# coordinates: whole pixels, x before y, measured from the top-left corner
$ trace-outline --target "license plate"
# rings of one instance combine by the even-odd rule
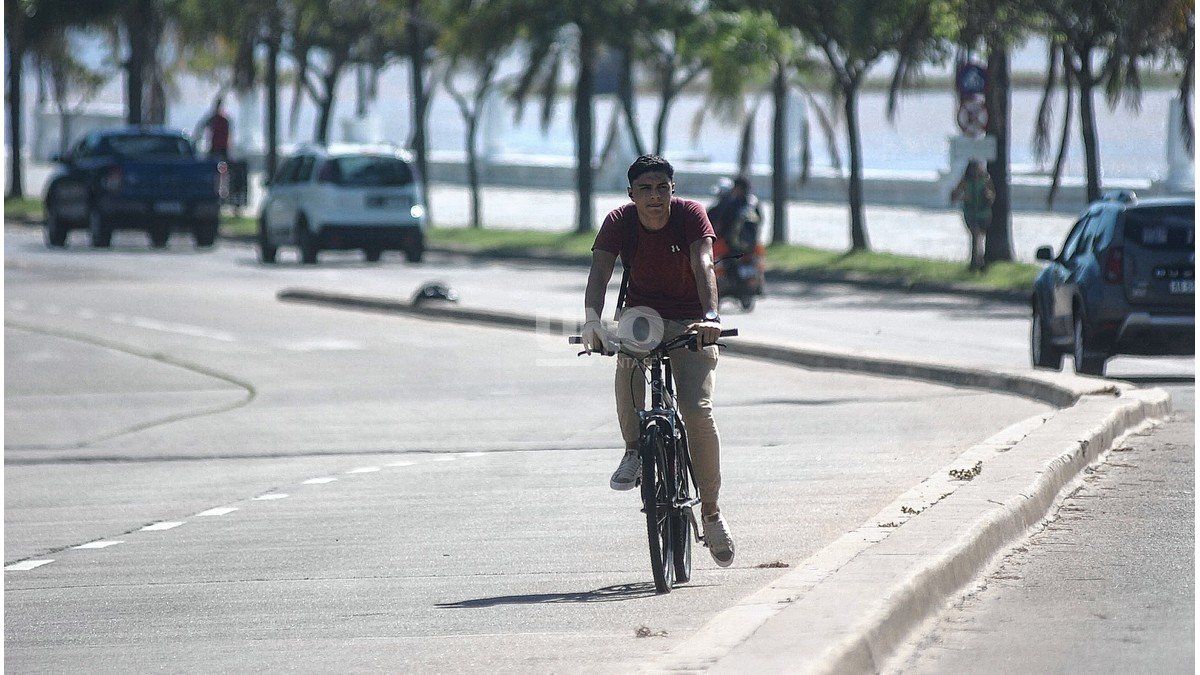
[[[154,211],[158,213],[177,215],[184,213],[184,203],[177,201],[159,201],[154,204]]]
[[[1174,280],[1169,282],[1168,289],[1171,294],[1194,294],[1194,280]]]
[[[394,208],[401,209],[409,207],[409,198],[405,197],[373,196],[366,197],[366,206],[369,208]]]

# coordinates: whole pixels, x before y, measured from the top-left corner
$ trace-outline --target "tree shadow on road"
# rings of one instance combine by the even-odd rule
[[[647,582],[615,585],[588,591],[557,593],[510,595],[464,600],[456,602],[438,603],[434,606],[441,609],[461,609],[484,608],[505,605],[579,603],[612,602],[651,597],[656,595],[653,583]]]

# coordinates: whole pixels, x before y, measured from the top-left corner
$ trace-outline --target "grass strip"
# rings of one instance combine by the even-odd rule
[[[5,198],[4,203],[4,217],[6,221],[17,220],[34,220],[39,221],[43,219],[43,210],[42,199],[35,197],[24,197],[20,198]]]

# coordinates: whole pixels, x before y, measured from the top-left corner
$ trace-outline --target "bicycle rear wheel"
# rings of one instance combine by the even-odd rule
[[[673,524],[675,513],[669,493],[669,475],[665,470],[665,441],[657,426],[650,428],[643,437],[643,446],[641,450],[642,467],[641,490],[646,520],[651,565],[656,591],[660,593],[670,593],[673,583],[673,543]]]

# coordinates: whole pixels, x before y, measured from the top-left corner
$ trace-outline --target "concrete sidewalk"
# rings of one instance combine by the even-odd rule
[[[969,256],[966,234],[959,211],[953,208],[937,209],[872,205],[866,205],[867,230],[874,250],[893,253],[965,262]],[[576,198],[573,192],[527,188],[489,186],[484,188],[482,210],[485,227],[571,232],[574,226]],[[788,242],[831,250],[846,250],[850,246],[848,206],[838,204],[794,201],[789,204]],[[1017,260],[1033,262],[1035,249],[1041,245],[1059,246],[1074,219],[1067,215],[1045,212],[1021,212],[1013,215],[1014,254]],[[437,226],[460,227],[468,224],[470,216],[470,196],[466,186],[436,183],[430,186],[430,210],[433,221]],[[49,164],[27,164],[26,194],[41,196],[53,167]],[[629,201],[624,193],[598,193],[595,200],[596,228],[607,212]],[[246,213],[256,214],[263,195],[261,174],[251,175],[250,205]],[[771,204],[764,201],[762,237],[769,238],[771,229]],[[710,194],[681,195],[709,204]]]

